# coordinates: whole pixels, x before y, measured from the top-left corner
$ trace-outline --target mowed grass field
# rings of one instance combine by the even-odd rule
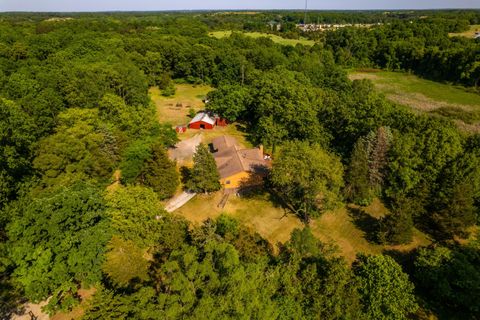
[[[222,213],[234,217],[269,241],[276,248],[277,243],[284,243],[290,239],[290,235],[293,229],[305,227],[298,218],[272,202],[267,194],[262,194],[246,197],[239,197],[231,195],[224,209],[218,207],[223,195],[222,191],[208,195],[199,195],[173,213],[183,216],[194,225],[199,225],[208,218],[216,218]],[[345,207],[334,211],[324,213],[318,218],[312,221],[311,226],[313,234],[322,241],[337,248],[339,255],[343,256],[349,263],[354,261],[358,253],[375,254],[383,252],[384,250],[409,251],[421,245],[428,245],[430,242],[426,236],[415,229],[412,243],[402,246],[385,246],[373,243],[369,239],[369,232],[358,226],[357,217],[349,208]],[[367,221],[371,222],[383,214],[384,209],[380,202],[376,201],[362,213],[364,217],[370,217]]]
[[[471,25],[469,29],[467,31],[459,33],[449,33],[449,36],[453,37],[456,36],[461,36],[469,38],[474,38],[476,32],[480,32],[480,25],[476,24],[478,25]]]
[[[161,96],[161,90],[156,87],[150,88],[149,93],[152,100],[155,104],[157,108],[158,118],[159,122],[164,123],[169,123],[173,125],[182,125],[186,124],[191,120],[188,116],[190,108],[192,108],[197,111],[204,109],[205,105],[203,101],[208,92],[212,91],[214,89],[207,85],[176,84],[176,92],[174,96],[168,97]]]
[[[480,95],[463,87],[451,85],[423,79],[411,74],[399,72],[391,72],[376,70],[356,70],[349,73],[350,79],[370,79],[378,90],[383,93],[389,99],[395,102],[409,107],[420,112],[425,112],[442,115],[455,120],[459,126],[467,131],[480,132]]]
[[[303,38],[297,39],[289,39],[283,38],[279,36],[265,33],[255,32],[244,32],[243,34],[250,37],[254,38],[267,37],[274,41],[276,43],[283,45],[289,45],[294,46],[298,44],[309,46],[313,46],[315,43],[315,41]],[[232,31],[214,31],[209,33],[209,35],[216,38],[220,38],[229,37],[232,33]]]

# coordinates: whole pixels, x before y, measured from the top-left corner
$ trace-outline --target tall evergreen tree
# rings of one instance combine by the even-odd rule
[[[205,192],[203,193],[213,192],[219,190],[221,187],[219,180],[220,178],[213,155],[209,151],[207,146],[201,143],[197,146],[196,151],[193,158],[194,164],[191,174],[191,178],[187,183],[187,188],[195,192]]]
[[[372,187],[378,192],[383,184],[384,174],[385,169],[388,163],[387,153],[392,139],[392,134],[390,128],[386,127],[380,127],[376,132],[372,131],[367,137],[367,149],[369,160],[369,180]]]
[[[158,195],[161,200],[171,197],[175,192],[179,184],[179,175],[176,169],[175,163],[170,160],[163,145],[159,143],[152,146],[152,156],[146,159],[138,179],[140,181],[144,184],[151,187]]]
[[[391,141],[392,134],[388,127],[381,127],[376,131],[371,131],[367,136],[359,138],[355,144],[352,153],[347,178],[348,184],[346,190],[347,195],[350,201],[360,205],[368,205],[372,200],[375,194],[379,194],[383,185],[383,181],[386,167],[388,162],[387,154]]]
[[[437,187],[431,192],[428,210],[432,213],[430,217],[431,221],[437,232],[436,236],[442,238],[450,238],[456,235],[465,237],[468,227],[474,225],[478,217],[478,201],[480,193],[480,157],[477,156],[479,150],[472,150],[472,152],[466,152],[453,161],[445,168],[437,181]]]
[[[420,211],[417,199],[400,196],[396,199],[395,203],[390,203],[391,208],[391,212],[380,220],[380,226],[378,236],[378,240],[383,243],[396,244],[404,244],[412,241],[414,224],[413,217],[418,215],[418,211]]]
[[[358,205],[367,205],[372,201],[373,195],[372,188],[370,187],[368,155],[366,148],[366,138],[360,138],[356,143],[353,150],[347,174],[347,181],[346,194],[349,200]]]

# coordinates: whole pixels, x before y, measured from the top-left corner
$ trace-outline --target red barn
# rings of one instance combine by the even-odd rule
[[[213,129],[216,123],[216,120],[211,117],[208,113],[204,112],[200,112],[196,114],[196,115],[190,122],[188,126],[191,129]]]

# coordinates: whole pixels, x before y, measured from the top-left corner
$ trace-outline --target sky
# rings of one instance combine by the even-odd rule
[[[0,12],[7,11],[31,11],[52,12],[62,11],[66,12],[79,11],[145,11],[178,10],[225,9],[302,9],[305,4],[304,0],[186,0],[90,0],[0,0]],[[480,0],[308,0],[309,9],[319,9],[332,10],[336,9],[347,10],[372,9],[425,9],[448,8],[480,8]]]

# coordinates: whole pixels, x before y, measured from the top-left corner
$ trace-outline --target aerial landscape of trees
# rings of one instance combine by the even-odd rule
[[[81,302],[80,288],[95,288],[95,293],[83,311],[83,319],[422,319],[432,314],[441,319],[478,319],[480,315],[480,244],[478,237],[480,201],[480,133],[462,131],[450,118],[414,111],[381,95],[369,80],[350,80],[347,73],[354,68],[396,70],[478,91],[480,76],[480,41],[448,35],[480,23],[479,10],[459,11],[394,12],[311,12],[310,19],[320,23],[369,24],[306,34],[294,26],[304,18],[299,12],[262,12],[254,15],[235,13],[166,13],[0,14],[0,318],[9,318],[27,302],[48,301],[46,313],[70,310]],[[215,88],[205,97],[207,110],[240,125],[250,144],[262,145],[274,161],[264,184],[271,198],[303,222],[284,244],[271,243],[230,216],[223,214],[194,226],[179,215],[165,211],[164,204],[181,188],[204,194],[221,190],[216,164],[207,144],[198,144],[186,183],[166,151],[179,141],[172,123],[163,122],[150,96],[149,87],[159,87],[162,96],[174,96],[177,84],[207,84]],[[374,254],[359,254],[350,265],[333,246],[314,237],[315,220],[326,212],[345,207],[360,210],[378,199],[389,213],[376,222],[374,239],[392,249]],[[282,45],[266,37],[253,38],[241,31],[269,32],[288,38],[308,38],[316,41],[314,45]],[[397,251],[398,245],[411,244],[414,232],[422,232],[432,240],[429,246]],[[234,30],[230,36],[219,39],[208,35],[213,30]],[[277,30],[270,27],[273,22],[283,25]]]

